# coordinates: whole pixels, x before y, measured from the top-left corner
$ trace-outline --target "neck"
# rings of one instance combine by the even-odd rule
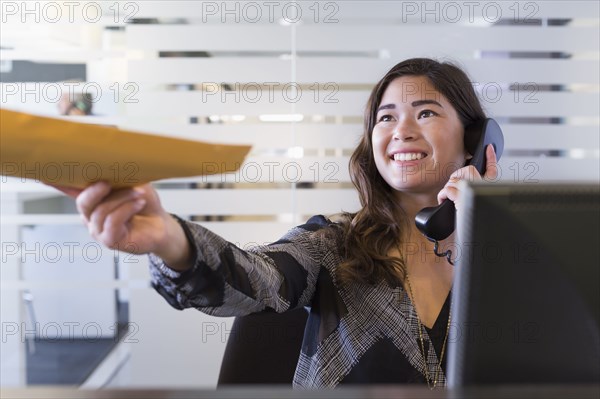
[[[396,197],[399,203],[407,217],[413,219],[420,210],[424,208],[438,205],[437,200],[437,194],[423,193],[407,193],[397,192]]]
[[[416,194],[402,193],[398,192],[397,195],[398,201],[402,209],[407,222],[402,239],[403,242],[410,242],[416,240],[421,240],[428,242],[426,238],[421,233],[417,228],[414,222],[416,216],[423,208],[437,205],[437,199],[436,195],[428,194]]]
[[[437,257],[433,252],[434,244],[431,242],[419,231],[414,222],[416,214],[423,208],[438,205],[436,195],[426,194],[416,194],[398,193],[398,198],[408,222],[405,225],[401,239],[400,245],[408,261],[408,268],[412,269],[411,265],[420,264],[418,273],[427,273],[430,271],[439,271],[440,265],[451,267],[444,258]],[[446,239],[440,242],[440,248],[452,247],[454,243],[455,235],[454,233]]]

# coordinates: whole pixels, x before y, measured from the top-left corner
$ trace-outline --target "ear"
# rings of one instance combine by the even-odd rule
[[[464,157],[465,161],[464,162],[464,166],[466,166],[470,164],[470,161],[473,157],[465,148],[464,153]]]

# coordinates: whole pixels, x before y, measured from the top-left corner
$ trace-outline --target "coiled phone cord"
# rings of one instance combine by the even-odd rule
[[[454,263],[451,258],[452,254],[452,250],[449,249],[444,252],[440,253],[439,250],[439,241],[428,237],[426,237],[429,241],[434,243],[434,252],[436,256],[441,257],[446,257],[446,258],[450,265],[454,266]]]

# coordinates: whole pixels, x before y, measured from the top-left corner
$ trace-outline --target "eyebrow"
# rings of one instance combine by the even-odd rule
[[[434,100],[430,100],[424,99],[426,100],[418,100],[411,103],[412,106],[415,107],[422,105],[429,104],[433,104],[443,108],[443,106],[438,102]]]
[[[410,106],[417,107],[423,105],[429,104],[433,104],[443,108],[443,106],[438,102],[434,100],[431,100],[425,99],[423,100],[417,100],[412,102]],[[395,104],[391,103],[389,104],[383,105],[378,108],[377,112],[378,112],[385,109],[394,109],[396,108]]]

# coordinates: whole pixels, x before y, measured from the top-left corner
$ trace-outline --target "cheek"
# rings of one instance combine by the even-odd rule
[[[465,150],[463,138],[462,131],[461,131],[454,135],[453,135],[442,143],[440,143],[441,147],[445,149],[442,160],[440,160],[446,167],[451,172],[464,166],[467,158],[467,153]]]
[[[383,140],[381,135],[375,135],[375,133],[372,137],[372,153],[375,163],[378,167],[384,164],[386,151],[386,145],[385,140]]]
[[[462,130],[456,129],[450,134],[443,134],[437,137],[441,138],[440,139],[437,144],[438,148],[445,149],[444,153],[450,158],[463,157],[465,152],[464,145],[464,139]]]
[[[371,138],[372,145],[373,151],[373,155],[378,156],[382,153],[384,153],[386,148],[387,143],[386,138],[385,132],[378,129],[374,129]]]

